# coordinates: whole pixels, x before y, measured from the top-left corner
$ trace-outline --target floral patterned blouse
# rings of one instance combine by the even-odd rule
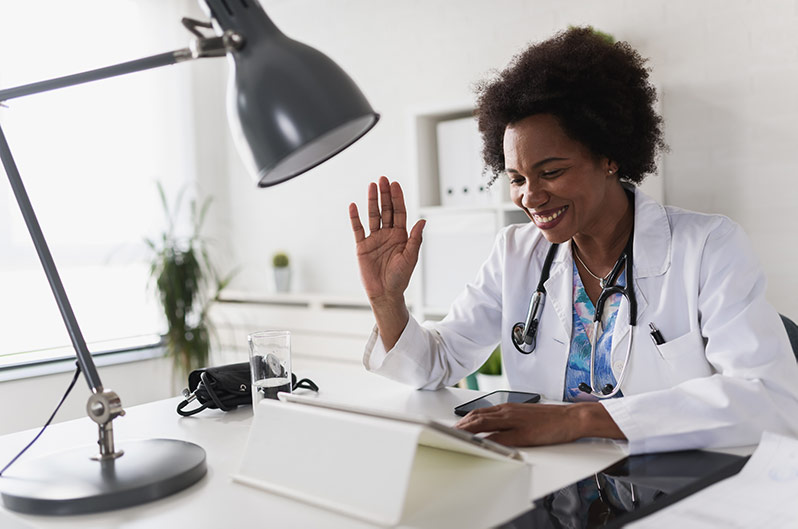
[[[597,401],[597,397],[581,391],[578,387],[581,382],[590,385],[590,356],[591,350],[590,341],[593,331],[594,306],[587,294],[574,261],[573,270],[573,319],[571,343],[566,372],[563,400],[568,402],[585,401]],[[608,384],[617,385],[611,366],[611,352],[613,332],[619,305],[623,296],[616,292],[607,299],[602,317],[603,329],[596,344],[595,371],[596,391]],[[625,269],[616,281],[618,285],[625,286]],[[621,397],[623,392],[619,391],[614,397]]]

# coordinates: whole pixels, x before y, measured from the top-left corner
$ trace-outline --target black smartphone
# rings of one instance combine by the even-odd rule
[[[464,416],[471,411],[475,409],[489,407],[505,403],[532,403],[540,401],[540,395],[536,393],[521,392],[517,391],[498,390],[458,406],[454,409],[454,413],[459,416]]]

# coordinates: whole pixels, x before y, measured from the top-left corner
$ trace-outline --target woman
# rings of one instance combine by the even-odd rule
[[[349,205],[362,279],[378,324],[363,357],[367,369],[427,390],[451,385],[478,368],[499,342],[511,389],[541,393],[546,399],[572,401],[573,405],[531,404],[504,405],[470,412],[457,426],[472,432],[492,432],[490,438],[505,444],[522,446],[566,442],[587,436],[628,440],[631,453],[755,444],[764,430],[798,434],[798,369],[778,314],[765,300],[765,277],[741,228],[727,218],[664,207],[634,188],[655,166],[656,153],[664,147],[660,118],[654,111],[655,92],[649,83],[644,59],[625,43],[611,43],[588,28],[575,28],[527,49],[503,72],[482,87],[476,113],[483,138],[485,160],[493,175],[508,178],[513,202],[529,216],[531,223],[503,228],[475,281],[458,297],[444,321],[420,325],[408,314],[403,295],[417,260],[425,221],[418,221],[407,235],[405,206],[400,185],[383,177],[368,192],[369,236],[364,233],[355,204]],[[513,342],[513,325],[524,319],[550,253],[551,259],[534,351],[522,354]],[[619,292],[604,301],[599,325],[592,322],[603,282],[623,287],[630,281],[637,309]]]

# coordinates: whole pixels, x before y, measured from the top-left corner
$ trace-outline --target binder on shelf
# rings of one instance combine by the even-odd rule
[[[496,192],[487,186],[488,179],[483,175],[482,144],[476,121],[472,116],[458,119],[440,121],[437,125],[436,131],[438,151],[438,173],[440,188],[441,206],[487,206],[496,202]]]
[[[481,526],[497,525],[512,512],[522,513],[530,507],[531,467],[523,461],[516,450],[476,440],[473,436],[427,419],[388,414],[318,401],[306,402],[315,398],[280,394],[293,402],[263,401],[258,405],[240,468],[233,479],[241,483],[384,526],[392,526],[401,523],[432,527],[446,520],[447,525],[460,520],[462,526],[471,526],[476,519]]]

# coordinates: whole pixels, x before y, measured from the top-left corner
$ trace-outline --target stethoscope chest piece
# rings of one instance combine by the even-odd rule
[[[537,324],[536,320],[531,323],[529,331],[525,334],[525,326],[524,322],[519,322],[514,325],[512,331],[512,341],[518,351],[523,354],[530,354],[535,351],[536,344]]]
[[[553,243],[550,247],[545,258],[540,278],[536,290],[531,297],[529,307],[525,321],[516,323],[512,328],[511,339],[516,349],[521,353],[527,355],[535,351],[537,333],[540,316],[542,310],[546,292],[544,284],[547,280],[549,276],[552,262],[557,251],[558,243]]]

